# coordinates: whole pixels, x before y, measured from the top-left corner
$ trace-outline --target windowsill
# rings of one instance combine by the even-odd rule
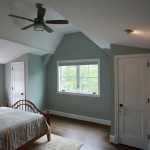
[[[62,94],[71,95],[82,96],[95,97],[100,97],[100,95],[96,94],[92,94],[80,93],[70,92],[58,91],[58,94]]]

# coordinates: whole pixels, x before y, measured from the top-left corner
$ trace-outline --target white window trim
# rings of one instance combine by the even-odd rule
[[[65,60],[57,61],[57,93],[60,94],[72,95],[83,96],[95,97],[99,97],[101,96],[100,83],[100,59],[98,58],[94,59],[85,59],[71,60]],[[98,94],[90,94],[86,93],[88,94],[85,93],[73,92],[59,91],[60,84],[59,79],[60,74],[58,73],[60,73],[59,68],[59,64],[62,63],[75,63],[77,62],[81,62],[79,63],[86,62],[92,62],[90,63],[94,62],[98,62]]]

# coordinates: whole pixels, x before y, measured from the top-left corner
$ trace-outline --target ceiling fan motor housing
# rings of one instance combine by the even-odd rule
[[[44,19],[41,20],[37,18],[35,18],[34,21],[34,30],[37,31],[44,31],[45,29],[44,23]]]

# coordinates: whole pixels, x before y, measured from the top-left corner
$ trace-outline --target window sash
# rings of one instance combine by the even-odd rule
[[[99,78],[100,74],[100,63],[99,59],[91,59],[87,60],[74,60],[58,61],[57,63],[58,69],[59,67],[58,72],[59,72],[58,77],[58,92],[64,93],[62,92],[69,93],[74,93],[81,94],[85,95],[83,94],[88,94],[92,95],[92,94],[96,95],[100,95],[100,76]],[[78,90],[74,91],[70,91],[61,89],[62,87],[62,83],[61,79],[62,81],[61,69],[62,67],[60,66],[72,66],[72,65],[77,67],[76,71],[77,75],[76,82],[77,80],[77,87],[76,89]],[[81,89],[81,83],[80,79],[83,78],[96,78],[98,81],[98,91],[95,92],[95,91],[86,92],[82,90]],[[98,76],[96,77],[81,77],[80,74],[80,66],[83,65],[94,65],[94,64],[98,66]],[[72,78],[68,76],[69,77],[64,77],[67,78]]]

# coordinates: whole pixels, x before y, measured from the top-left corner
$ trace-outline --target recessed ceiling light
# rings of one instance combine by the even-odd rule
[[[133,31],[135,30],[127,29],[123,31],[126,32],[128,34],[135,32]]]

